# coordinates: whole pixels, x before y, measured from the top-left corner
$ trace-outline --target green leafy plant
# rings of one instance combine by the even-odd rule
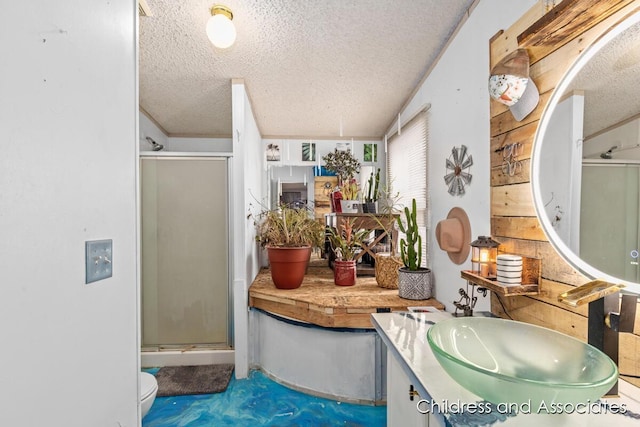
[[[268,245],[273,246],[287,247],[310,246],[318,248],[324,246],[324,235],[325,227],[318,221],[313,218],[310,210],[303,208],[296,209],[282,205],[279,209],[273,210],[267,210],[260,213],[255,221],[257,229],[256,240],[264,247]]]
[[[342,260],[346,261],[353,260],[361,247],[364,241],[371,231],[363,229],[354,230],[355,218],[342,218],[336,228],[329,228],[329,240],[337,260]]]
[[[376,162],[377,160],[377,144],[364,144],[364,161],[367,162]]]
[[[419,269],[422,261],[422,239],[418,231],[416,199],[412,199],[412,208],[410,211],[408,207],[404,207],[404,213],[406,218],[405,225],[399,216],[397,219],[398,226],[401,232],[405,234],[405,237],[401,239],[400,244],[401,256],[404,266],[410,270],[415,271]]]
[[[325,163],[325,168],[330,171],[336,173],[339,179],[341,185],[350,181],[360,170],[361,164],[353,155],[350,150],[341,151],[336,148],[335,150],[322,157],[322,158]]]

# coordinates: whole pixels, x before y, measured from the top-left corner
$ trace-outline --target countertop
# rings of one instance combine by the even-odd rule
[[[451,318],[452,314],[443,312],[429,313],[396,312],[371,314],[372,323],[389,350],[400,363],[421,396],[421,409],[446,409],[440,411],[451,425],[484,426],[494,425],[498,426],[573,426],[580,427],[589,426],[598,427],[611,425],[620,426],[640,426],[640,389],[622,380],[618,381],[620,397],[612,398],[603,398],[581,411],[587,413],[551,414],[551,408],[544,409],[522,407],[511,413],[503,407],[499,409],[496,404],[486,411],[488,403],[459,385],[443,370],[430,349],[426,335],[429,328],[434,322]],[[473,403],[479,404],[474,410]]]
[[[409,306],[432,306],[441,310],[445,306],[434,298],[426,300],[411,300],[400,298],[397,289],[386,289],[378,286],[374,277],[357,277],[355,286],[335,286],[333,272],[328,266],[326,260],[321,260],[312,260],[301,286],[296,289],[277,289],[273,283],[269,269],[262,269],[249,288],[249,305],[272,313],[325,327],[364,328],[373,329],[370,314],[383,311],[406,311]]]

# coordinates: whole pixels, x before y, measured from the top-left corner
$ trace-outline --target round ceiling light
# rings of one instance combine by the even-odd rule
[[[214,5],[211,9],[211,18],[207,21],[206,32],[208,37],[212,44],[218,48],[225,49],[231,46],[235,42],[236,36],[236,30],[232,21],[233,17],[233,13],[228,7],[221,5]]]

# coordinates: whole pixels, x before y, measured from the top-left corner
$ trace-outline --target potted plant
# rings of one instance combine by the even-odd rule
[[[272,279],[276,287],[282,289],[295,289],[301,285],[309,261],[312,248],[320,248],[324,243],[324,226],[312,217],[309,211],[304,208],[292,208],[283,205],[278,210],[268,210],[261,213],[257,222],[257,233],[256,240],[260,242],[261,246],[267,248]]]
[[[416,199],[412,199],[412,209],[405,207],[404,211],[406,224],[405,225],[399,216],[397,219],[398,227],[405,236],[400,242],[400,249],[402,261],[404,266],[399,269],[398,282],[399,296],[406,299],[419,300],[427,299],[431,297],[431,270],[420,266],[422,258],[422,238],[418,232]]]
[[[333,262],[334,280],[335,284],[341,286],[350,286],[355,285],[356,277],[356,263],[355,258],[364,240],[368,236],[369,231],[365,229],[354,230],[354,226],[355,218],[342,218],[336,228],[330,228],[328,237],[333,251],[335,255],[335,261]]]
[[[374,258],[375,276],[378,286],[388,289],[398,289],[398,269],[403,266],[401,258],[396,253],[397,248],[393,243],[395,239],[392,238],[396,232],[395,227],[399,212],[401,212],[399,202],[400,194],[393,191],[391,183],[387,183],[377,193],[380,201],[379,214],[374,217],[387,234],[386,241],[389,247],[389,251],[381,252],[377,252]]]
[[[335,173],[338,177],[338,184],[340,189],[341,201],[340,199],[341,212],[349,212],[353,213],[357,212],[358,203],[356,202],[359,188],[355,175],[360,172],[361,163],[353,156],[350,150],[338,150],[337,148],[333,151],[322,157],[325,164],[325,168],[330,171]]]
[[[364,200],[363,209],[363,213],[377,213],[376,204],[378,197],[379,193],[378,189],[380,177],[380,168],[378,168],[374,176],[373,170],[370,175],[369,179],[367,183],[367,195]]]
[[[344,213],[357,213],[359,210],[359,206],[358,197],[359,187],[356,179],[351,177],[348,181],[341,186],[341,190],[342,198],[340,202],[341,204],[341,211]]]

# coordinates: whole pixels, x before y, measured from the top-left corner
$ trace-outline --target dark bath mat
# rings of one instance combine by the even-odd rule
[[[186,395],[219,393],[225,391],[229,383],[234,368],[234,364],[216,364],[214,365],[184,366],[172,366],[160,368],[156,374],[156,378],[158,383],[158,388],[157,397],[167,396]]]

